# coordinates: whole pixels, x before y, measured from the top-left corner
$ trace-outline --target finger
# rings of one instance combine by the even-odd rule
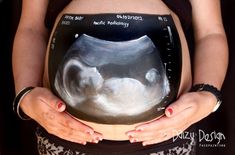
[[[92,135],[94,134],[94,132],[93,128],[87,125],[86,125],[78,120],[77,120],[69,114],[66,112],[64,112],[63,115],[64,118],[63,121],[61,121],[64,126],[68,126],[68,127],[76,129],[78,131],[79,131]]]
[[[131,142],[135,142],[142,141],[149,139],[152,139],[150,138],[155,137],[156,133],[162,130],[172,126],[170,125],[169,124],[170,119],[164,116],[165,117],[160,118],[160,119],[137,126],[135,130],[130,131],[126,132],[126,134],[129,138]]]
[[[162,117],[156,120],[149,122],[141,124],[135,127],[135,128],[136,129],[131,132],[142,131],[149,131],[156,130],[154,131],[161,129],[161,128],[165,128],[168,124],[167,122],[169,118],[165,116],[162,116]]]
[[[50,123],[50,125],[43,126],[47,131],[49,133],[53,135],[57,136],[61,138],[69,141],[78,143],[83,144],[85,143],[83,142],[88,142],[92,141],[92,139],[91,135],[86,134],[88,135],[87,136],[83,133],[67,127],[64,127],[62,124]]]
[[[96,140],[93,136],[83,132],[77,131],[76,130],[71,128],[67,128],[63,126],[62,125],[58,131],[57,130],[57,135],[61,135],[62,137],[66,137],[67,139],[74,140],[82,142],[94,142],[92,141]],[[97,141],[98,143],[98,140]]]
[[[57,136],[60,135],[67,135],[67,138],[76,138],[77,141],[86,141],[93,142],[97,143],[98,141],[103,139],[101,134],[99,133],[94,132],[94,130],[90,127],[86,125],[75,119],[71,116],[65,112],[59,112],[52,109],[48,106],[43,105],[49,109],[42,113],[42,114],[39,120],[38,118],[38,123],[40,124],[50,133]]]
[[[84,145],[88,144],[87,143],[86,141],[79,140],[73,137],[69,137],[62,135],[57,135],[59,138],[72,142]]]
[[[103,135],[101,133],[95,132],[93,128],[83,123],[78,120],[77,120],[69,114],[67,113],[62,113],[66,116],[63,116],[68,120],[64,121],[63,125],[64,123],[64,126],[69,126],[69,127],[81,132],[86,134],[87,135],[92,136],[93,138],[92,140],[96,142],[97,140],[101,140],[103,139]]]
[[[160,143],[168,140],[174,137],[177,138],[174,136],[177,136],[187,129],[188,127],[189,126],[185,125],[181,127],[179,127],[176,129],[171,129],[163,130],[159,132],[155,135],[155,137],[149,139],[142,142],[143,147],[144,146],[154,144]],[[174,139],[172,139],[172,142],[174,142]]]
[[[137,135],[137,133],[132,135],[132,136],[129,137],[129,139],[131,143],[138,142],[151,141],[157,139],[159,139],[161,141],[168,139],[180,134],[181,133],[186,129],[189,127],[186,125],[184,125],[184,126],[176,128],[173,128],[163,129],[159,131],[143,132],[139,132]]]
[[[95,135],[97,134],[95,133],[92,135],[90,135],[90,134],[78,131],[74,130],[76,129],[68,128],[64,128],[66,129],[62,132],[60,131],[64,137],[65,137],[78,140],[79,141],[83,141],[93,143],[97,143],[102,140],[99,136]],[[61,128],[63,128],[62,126]]]
[[[145,131],[147,132],[142,131],[136,132],[131,133],[129,137],[130,142],[134,143],[133,142],[149,141],[160,137],[161,139],[162,135],[165,135],[165,133],[170,132],[174,133],[172,132],[175,131],[171,128],[167,128],[165,129],[166,128],[159,130]]]
[[[128,134],[128,137],[131,143],[140,142],[149,140],[153,139],[151,138],[154,137],[156,133],[156,131],[154,132],[137,132],[139,133],[135,132],[131,134]]]
[[[143,130],[133,130],[126,133],[129,138],[130,141],[133,142],[145,141],[161,137],[162,133],[164,133],[170,131],[173,133],[174,131],[178,131],[181,129],[186,129],[184,128],[185,126],[188,127],[189,125],[188,121],[189,123],[188,117],[191,116],[192,110],[190,109],[186,109],[184,112],[179,114],[174,117],[170,118],[166,117],[163,117],[159,120],[154,121],[150,123],[147,123],[138,127],[142,129]],[[175,129],[177,130],[174,130]]]
[[[155,144],[162,142],[163,142],[170,139],[176,135],[176,132],[173,132],[177,130],[175,129],[168,129],[164,130],[164,128],[162,131],[156,132],[156,134],[148,139],[142,142],[143,147],[144,146],[148,145]]]
[[[179,99],[168,106],[165,111],[165,115],[168,117],[173,117],[187,109],[192,107],[193,106],[191,101],[188,99],[186,98],[188,97],[182,96],[184,97],[180,97]]]
[[[159,133],[161,134],[157,134],[159,135],[154,138],[151,138],[142,142],[143,147],[144,146],[148,145],[155,144],[162,142],[163,142],[172,138],[173,137],[170,133],[166,132],[161,133],[163,132]]]
[[[85,145],[89,142],[90,143],[97,143],[95,144],[99,143],[99,140],[92,139],[90,140],[79,138],[79,136],[76,136],[72,137],[74,136],[60,135],[61,136],[57,136],[63,139],[71,142],[78,143],[84,145]]]
[[[43,88],[44,89],[40,91],[42,91],[42,95],[40,96],[40,100],[48,105],[55,110],[59,112],[63,112],[66,108],[66,106],[64,102],[53,94],[52,92],[47,89]]]
[[[142,131],[159,131],[163,129],[172,128],[176,126],[183,126],[181,125],[190,122],[191,119],[193,114],[192,113],[194,112],[193,108],[186,108],[183,112],[179,113],[176,115],[169,117],[164,116],[157,120],[155,120],[151,122],[145,123],[137,126],[135,130],[127,132],[128,133]]]
[[[145,146],[146,145],[154,144],[162,142],[168,140],[173,137],[178,135],[184,131],[190,126],[187,122],[186,120],[185,122],[183,117],[184,117],[189,114],[184,114],[187,113],[191,113],[190,112],[191,110],[189,109],[185,110],[185,113],[181,113],[181,114],[174,117],[175,118],[177,119],[175,120],[171,119],[168,120],[173,121],[169,124],[174,124],[167,127],[157,131],[152,137],[149,137],[149,139],[144,140],[142,144]],[[179,122],[177,121],[176,120],[181,120],[179,119],[182,118],[183,118],[181,122]],[[174,122],[176,121],[176,123]]]
[[[93,131],[94,130],[89,131],[90,128],[83,124],[78,121],[75,123],[80,125],[74,125],[69,123],[74,121],[73,118],[71,118],[67,116],[63,113],[59,113],[55,111],[50,113],[51,116],[54,115],[53,117],[50,117],[46,120],[48,120],[46,124],[44,124],[47,131],[52,134],[58,136],[62,137],[66,137],[66,139],[71,141],[71,140],[79,142],[92,142],[99,143],[97,142],[101,139],[98,135],[97,137],[98,134]],[[89,132],[85,132],[88,131],[85,129],[88,129]],[[90,133],[92,132],[93,134]]]

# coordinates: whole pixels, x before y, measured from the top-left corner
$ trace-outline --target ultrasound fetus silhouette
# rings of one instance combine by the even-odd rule
[[[150,120],[157,117],[154,111],[157,111],[158,104],[167,96],[170,91],[169,82],[158,50],[151,40],[147,35],[132,40],[124,41],[110,41],[97,38],[84,34],[82,34],[71,46],[68,50],[63,60],[60,64],[55,77],[54,88],[56,89],[57,93],[67,104],[67,111],[76,117],[83,120],[99,123],[108,124],[130,124]]]

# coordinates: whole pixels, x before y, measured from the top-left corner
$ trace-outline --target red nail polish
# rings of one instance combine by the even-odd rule
[[[57,107],[59,110],[63,105],[64,104],[60,101],[59,100]]]
[[[144,130],[142,128],[138,128],[137,127],[136,131],[140,132]]]
[[[167,110],[171,116],[173,113],[173,109],[172,108],[168,108]]]

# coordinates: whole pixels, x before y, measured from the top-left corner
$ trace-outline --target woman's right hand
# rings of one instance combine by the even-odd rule
[[[46,88],[36,87],[29,93],[22,100],[20,105],[23,112],[36,121],[43,127],[51,134],[55,135],[65,140],[85,145],[87,142],[98,143],[101,139],[102,141],[102,134],[96,132],[90,127],[86,125],[75,119],[67,113],[65,111],[66,107],[65,105],[60,99],[53,95],[51,91]]]

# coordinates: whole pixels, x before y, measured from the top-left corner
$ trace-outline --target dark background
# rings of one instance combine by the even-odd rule
[[[30,121],[22,121],[18,119],[12,111],[12,103],[14,96],[14,88],[12,76],[11,61],[12,44],[20,14],[20,7],[21,5],[19,0],[0,0],[0,71],[0,155],[36,155],[36,147],[34,144],[36,141],[35,136],[33,132],[34,122]],[[208,133],[210,133],[214,131],[223,133],[227,139],[221,141],[221,144],[225,144],[225,147],[198,147],[198,155],[235,155],[235,120],[234,122],[235,114],[233,110],[235,107],[235,103],[233,95],[235,95],[235,81],[233,81],[235,76],[235,63],[232,61],[235,60],[235,0],[222,0],[222,12],[224,24],[228,40],[230,52],[230,61],[227,76],[223,88],[223,103],[219,110],[197,124],[199,128]]]

